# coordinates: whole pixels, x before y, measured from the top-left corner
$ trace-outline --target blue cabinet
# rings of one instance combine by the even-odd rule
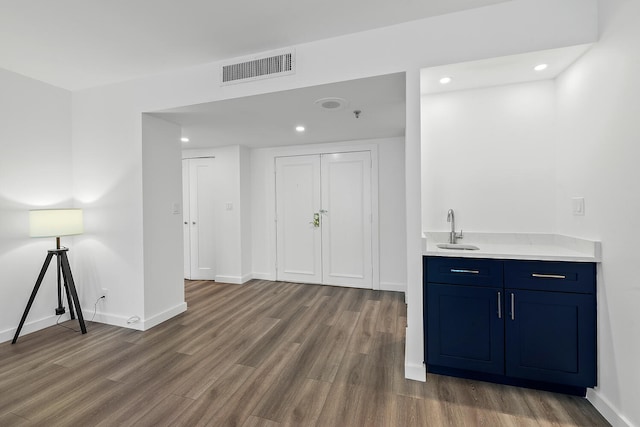
[[[576,386],[591,387],[595,385],[595,303],[593,295],[507,289],[506,293],[510,306],[513,299],[513,307],[510,311],[505,322],[505,355],[506,365],[505,372],[507,376]]]
[[[585,263],[482,259],[441,257],[426,257],[424,262],[425,354],[429,371],[541,388],[556,389],[551,385],[566,386],[569,393],[584,394],[585,388],[596,386],[596,324],[595,263]]]
[[[428,361],[433,364],[496,374],[504,372],[504,328],[502,319],[498,314],[500,305],[498,303],[502,289],[488,287],[456,286],[435,283],[428,286],[427,307],[429,331]]]

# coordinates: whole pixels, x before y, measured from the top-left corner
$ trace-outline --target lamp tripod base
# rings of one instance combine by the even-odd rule
[[[53,256],[55,255],[57,259],[58,299],[58,306],[55,311],[57,315],[65,314],[66,310],[62,305],[61,275],[62,277],[67,297],[71,319],[75,319],[74,310],[74,306],[77,314],[82,334],[87,332],[76,289],[67,256],[68,248],[60,248],[59,244],[57,249],[49,250],[31,295],[13,339],[12,344],[16,343],[29,311],[34,301]]]

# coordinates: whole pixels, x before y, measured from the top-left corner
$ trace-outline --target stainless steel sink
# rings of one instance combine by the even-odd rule
[[[479,247],[473,245],[465,244],[458,244],[444,243],[440,243],[442,244],[437,244],[437,247],[441,249],[456,250],[479,250]]]

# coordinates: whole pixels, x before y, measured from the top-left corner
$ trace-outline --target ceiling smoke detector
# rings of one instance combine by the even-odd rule
[[[321,109],[331,111],[335,111],[340,110],[348,106],[348,101],[342,98],[332,97],[328,97],[326,98],[322,98],[315,101],[314,104],[321,108]]]

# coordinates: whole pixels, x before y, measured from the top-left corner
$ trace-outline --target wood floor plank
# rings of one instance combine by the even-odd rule
[[[396,333],[396,328],[398,316],[398,307],[400,303],[400,298],[392,292],[383,292],[380,301],[380,313],[377,325],[377,331],[381,332],[392,333]]]
[[[195,425],[206,425],[211,419],[215,417],[219,409],[225,406],[238,390],[249,378],[255,372],[255,368],[237,364],[230,367],[226,372],[210,385],[190,407],[176,421],[176,425],[192,426]]]
[[[380,301],[370,300],[366,300],[363,306],[352,336],[349,342],[348,351],[368,354],[371,350],[376,330],[376,325],[380,308]]]
[[[280,423],[265,419],[253,416],[250,416],[242,426],[243,427],[279,427]]]
[[[155,427],[167,426],[167,427],[176,425],[182,414],[186,412],[190,406],[194,404],[194,400],[169,394],[156,405],[151,407],[140,417],[136,421],[135,425],[143,427],[144,426]]]
[[[89,333],[84,335],[56,325],[21,337],[16,345],[0,343],[0,426],[42,425],[53,426],[97,425],[102,427],[135,425],[210,426],[410,426],[604,426],[609,425],[586,399],[540,391],[429,374],[425,383],[404,379],[406,308],[402,293],[254,280],[242,285],[203,281],[185,281],[185,295],[189,310],[145,332],[88,322]],[[63,325],[77,328],[77,321],[67,321]]]
[[[275,382],[288,365],[299,349],[300,345],[296,344],[287,344],[269,358],[257,369],[251,375],[232,396],[226,404],[222,406],[213,418],[208,421],[209,425],[217,425],[240,426],[244,423],[249,416],[254,415],[254,409],[269,390],[271,385]]]
[[[225,357],[199,357],[195,360],[189,360],[181,381],[172,391],[174,394],[193,399],[197,399],[233,366],[241,355],[249,351],[251,345],[271,330],[280,321],[276,319],[266,319],[248,325],[231,339],[212,349],[212,355],[224,354]]]
[[[292,403],[286,406],[281,422],[282,426],[311,426],[316,424],[331,388],[331,384],[326,382],[306,379]]]
[[[343,357],[347,349],[347,345],[355,328],[359,314],[358,312],[344,311],[334,326],[330,328],[330,332],[324,345],[317,349],[315,362],[307,374],[307,378],[323,381],[333,382],[338,370]]]
[[[9,412],[3,415],[0,415],[0,426],[7,427],[23,427],[30,426],[33,424],[27,419],[19,416]]]

